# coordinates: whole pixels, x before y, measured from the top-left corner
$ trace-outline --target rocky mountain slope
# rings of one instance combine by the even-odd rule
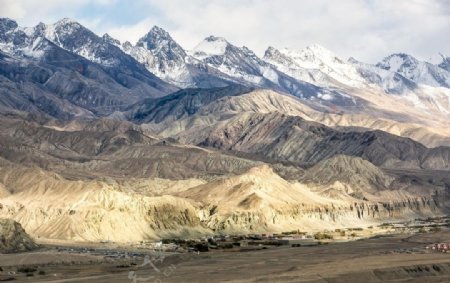
[[[120,46],[124,52],[130,55],[146,67],[148,70],[164,80],[180,87],[202,87],[204,88],[225,86],[234,81],[226,75],[220,72],[216,69],[212,68],[190,56],[166,31],[159,27],[155,26],[134,45],[128,42],[124,43]]]
[[[30,113],[47,115],[60,119],[68,119],[81,116],[88,117],[102,116],[132,104],[144,98],[162,96],[177,89],[147,71],[142,65],[116,47],[77,23],[66,19],[51,25],[40,24],[32,28],[20,28],[15,21],[7,19],[0,19],[0,28],[2,35],[0,39],[0,72],[1,88],[4,93],[1,103],[4,112],[15,110]]]
[[[223,152],[177,143],[167,138],[162,139],[147,129],[131,123],[104,119],[90,122],[82,121],[63,122],[52,120],[40,124],[19,119],[3,118],[1,125],[0,178],[2,193],[0,215],[20,222],[33,237],[85,241],[107,240],[125,242],[166,237],[191,237],[220,231],[225,232],[247,233],[267,231],[278,232],[299,229],[310,231],[340,227],[361,227],[396,219],[406,219],[410,217],[424,217],[444,213],[445,206],[434,198],[437,191],[443,194],[446,185],[439,182],[429,184],[425,176],[419,184],[416,173],[414,179],[386,171],[361,158],[338,155],[322,161],[305,171],[286,159],[277,161],[274,154],[263,158],[243,152]],[[333,130],[312,122],[298,120],[296,126],[310,132],[311,140]],[[256,125],[256,129],[263,135],[269,133]],[[276,122],[281,130],[284,123]]]
[[[126,181],[114,179],[88,179],[68,180],[60,175],[43,170],[15,164],[1,159],[0,182],[10,191],[9,195],[0,199],[0,215],[20,222],[33,237],[77,241],[98,241],[131,242],[168,237],[196,237],[216,232],[235,233],[280,232],[300,228],[304,231],[319,231],[325,228],[333,229],[339,227],[362,227],[386,221],[405,219],[412,216],[423,217],[442,213],[441,204],[430,195],[418,196],[398,195],[394,198],[383,195],[375,202],[359,199],[349,195],[341,199],[329,195],[329,191],[316,191],[317,185],[295,183],[291,183],[278,176],[267,164],[255,167],[239,175],[226,177],[206,182],[199,180],[172,181],[159,179],[127,179]],[[368,184],[365,174],[359,179]],[[348,188],[352,188],[353,184],[348,184]]]
[[[390,114],[376,109],[367,110],[362,114],[338,113],[324,113],[313,109],[307,102],[269,90],[256,90],[249,92],[234,92],[234,88],[224,88],[219,96],[215,96],[218,90],[196,90],[182,91],[177,95],[170,96],[171,98],[156,99],[157,103],[151,103],[147,106],[143,105],[137,105],[130,108],[126,113],[127,118],[139,123],[144,123],[162,136],[172,136],[184,131],[201,131],[202,128],[212,126],[232,117],[246,112],[268,114],[273,112],[282,113],[292,116],[298,116],[309,121],[315,121],[331,127],[336,127],[342,130],[363,131],[374,129],[385,131],[400,136],[411,138],[429,147],[446,146],[450,145],[450,132],[445,127],[446,122],[427,123],[431,121],[425,116],[421,116],[417,112],[415,118],[402,117],[404,121],[422,118],[415,123],[399,122],[394,119],[402,114],[394,114],[392,119],[378,117]],[[140,113],[139,119],[133,117],[133,113]],[[191,109],[188,112],[182,109]],[[143,109],[147,109],[146,114]]]
[[[357,132],[353,131],[337,131],[314,122],[306,121],[298,117],[287,116],[283,114],[273,113],[271,114],[242,114],[218,125],[204,129],[195,136],[188,133],[179,135],[180,139],[184,142],[222,149],[258,154],[279,160],[285,160],[301,164],[314,164],[324,159],[340,154],[363,157],[378,166],[413,168],[424,168],[448,170],[450,147],[442,147],[429,149],[419,143],[380,131]]]
[[[184,92],[152,104],[159,106],[148,112],[147,118],[140,116],[141,121],[151,122],[146,126],[163,136],[175,138],[183,143],[213,147],[224,150],[229,150],[256,154],[275,159],[305,164],[315,163],[339,154],[363,157],[378,166],[413,168],[448,169],[448,147],[427,148],[420,143],[381,131],[366,130],[349,127],[330,128],[312,121],[320,118],[331,123],[333,116],[322,116],[307,106],[299,103],[292,99],[282,97],[270,92],[256,92],[211,98],[210,92],[194,91],[192,93]],[[411,136],[420,134],[420,128],[409,126]],[[385,121],[386,128],[393,124]],[[422,132],[432,132],[423,127]],[[223,95],[223,89],[216,93]],[[409,127],[405,124],[405,133]]]
[[[25,231],[19,223],[10,219],[5,219],[1,218],[0,221],[0,253],[8,253],[23,252],[30,251],[37,248],[38,246],[34,241]]]
[[[53,64],[58,62],[58,67],[67,68],[81,58],[64,55],[52,56],[42,59],[49,51],[47,41],[73,54],[77,54],[101,69],[92,71],[92,67],[75,65],[70,73],[80,78],[81,83],[61,86],[60,81],[68,81],[65,76],[58,77],[45,95],[38,89],[47,79],[42,75],[39,81],[31,80],[33,90],[25,89],[10,77],[5,82],[5,89],[24,94],[20,102],[10,97],[3,108],[13,104],[17,111],[38,111],[39,103],[27,103],[25,99],[32,100],[39,94],[39,100],[54,106],[48,111],[60,118],[87,115],[86,110],[97,116],[107,115],[146,98],[162,96],[177,89],[161,80],[183,87],[222,87],[237,83],[252,87],[267,88],[299,97],[317,111],[353,114],[362,114],[368,109],[375,110],[385,119],[392,119],[398,122],[416,122],[421,120],[413,117],[427,115],[431,112],[439,112],[430,119],[449,120],[450,91],[448,87],[449,73],[445,68],[445,59],[440,66],[418,60],[409,55],[393,54],[376,65],[364,64],[353,59],[346,61],[321,46],[313,45],[300,50],[268,48],[264,57],[260,58],[248,48],[235,46],[223,38],[211,36],[205,39],[192,50],[186,51],[163,29],[155,26],[134,45],[128,42],[122,44],[107,34],[101,37],[73,20],[63,19],[51,25],[41,24],[31,28],[21,28],[12,20],[2,19],[0,48],[6,61],[12,61],[5,56],[19,58],[18,64],[26,58]],[[62,105],[51,94],[68,99],[81,109],[70,109],[70,113],[54,114]],[[401,115],[388,114],[389,107],[397,110]],[[72,91],[81,89],[82,96],[74,95]],[[8,73],[18,73],[20,69],[12,71],[9,63]],[[98,99],[93,93],[101,93]],[[401,98],[392,96],[401,93]],[[30,92],[36,93],[31,97]]]
[[[422,198],[399,201],[393,201],[393,198],[379,198],[377,203],[358,200],[351,197],[344,199],[317,194],[307,186],[297,183],[290,183],[279,177],[267,166],[253,168],[244,174],[191,188],[178,194],[180,196],[196,200],[201,203],[200,208],[202,212],[200,218],[203,224],[212,229],[229,233],[239,233],[243,231],[250,233],[256,231],[262,233],[269,231],[288,231],[295,227],[310,231],[326,229],[334,229],[338,227],[350,227],[365,226],[388,219],[401,218],[405,216],[433,214],[440,210],[439,204],[432,199]]]
[[[300,80],[308,81],[308,82],[326,87],[340,84],[357,87],[363,86],[366,82],[363,76],[360,75],[354,67],[348,64],[330,51],[319,45],[312,45],[300,50],[291,50],[286,48],[278,50],[273,47],[269,47],[265,52],[263,59],[273,64],[282,71]]]
[[[225,39],[220,37],[209,36],[196,46],[190,53],[193,57],[218,70],[234,78],[240,83],[257,87],[273,89],[291,94],[305,99],[314,98],[327,101],[330,100],[335,104],[340,105],[352,104],[352,101],[346,96],[332,89],[322,88],[304,81],[300,81],[280,71],[272,65],[261,59],[252,51],[246,47],[238,47],[230,43]]]

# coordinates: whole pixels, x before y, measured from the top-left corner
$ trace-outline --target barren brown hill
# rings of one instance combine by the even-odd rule
[[[330,128],[318,123],[307,121],[299,117],[276,113],[264,114],[245,113],[236,116],[217,125],[204,128],[194,135],[195,130],[179,134],[180,141],[214,148],[246,152],[263,155],[278,160],[285,160],[302,164],[315,164],[320,161],[339,154],[361,157],[378,166],[397,168],[423,168],[445,170],[450,170],[450,147],[441,147],[430,149],[415,141],[386,133],[381,131],[341,131]]]
[[[253,168],[241,175],[214,181],[186,190],[176,195],[200,202],[200,219],[208,228],[218,231],[237,233],[266,232],[277,232],[297,230],[308,231],[314,231],[344,227],[356,227],[367,226],[395,219],[402,219],[414,216],[418,217],[442,213],[433,200],[425,197],[419,198],[407,194],[383,195],[374,202],[355,198],[349,194],[344,198],[337,198],[319,191],[315,191],[315,187],[297,183],[290,183],[278,176],[267,166]]]
[[[238,157],[229,153],[225,154],[213,149],[206,149],[194,146],[180,144],[170,139],[162,139],[142,127],[125,122],[105,120],[91,121],[75,121],[68,123],[56,123],[52,122],[42,125],[20,119],[2,118],[0,137],[0,156],[14,163],[22,164],[26,166],[35,166],[47,170],[57,172],[67,177],[78,179],[104,177],[125,178],[155,177],[175,179],[183,179],[196,177],[210,179],[221,175],[241,173],[264,162],[249,157]],[[295,166],[275,164],[277,171],[284,176],[297,176],[303,171]]]
[[[381,130],[396,135],[413,139],[429,147],[450,146],[450,135],[448,119],[435,121],[423,113],[408,108],[408,111],[401,107],[389,109],[400,112],[389,112],[388,107],[383,111],[367,108],[353,112],[345,108],[341,111],[336,109],[322,110],[316,110],[305,101],[291,96],[285,95],[269,90],[256,90],[249,92],[216,92],[212,90],[192,90],[189,92],[185,91],[167,98],[157,99],[158,103],[150,104],[153,110],[139,120],[133,121],[150,123],[150,127],[159,132],[164,136],[171,136],[183,131],[220,124],[222,120],[228,119],[232,116],[248,112],[266,114],[276,112],[292,116],[298,116],[306,120],[315,121],[330,127],[339,127],[345,131],[353,131],[358,128],[360,131]]]

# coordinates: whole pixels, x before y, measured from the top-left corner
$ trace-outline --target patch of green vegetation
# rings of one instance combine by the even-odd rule
[[[333,239],[333,236],[331,234],[318,232],[319,233],[314,234],[314,238],[317,240]]]
[[[38,270],[34,267],[26,267],[22,266],[24,267],[19,267],[17,270],[17,272],[24,273],[32,273],[37,271]]]
[[[430,230],[430,232],[435,233],[442,231],[441,230],[441,228],[439,227],[432,227]]]

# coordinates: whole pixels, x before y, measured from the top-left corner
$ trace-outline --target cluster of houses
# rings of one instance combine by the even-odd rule
[[[437,243],[427,246],[427,249],[430,249],[434,251],[441,252],[445,253],[450,252],[450,243]]]

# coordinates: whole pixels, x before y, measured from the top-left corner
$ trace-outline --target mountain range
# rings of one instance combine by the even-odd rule
[[[268,47],[261,58],[246,46],[240,47],[219,36],[208,36],[191,50],[184,49],[166,30],[156,26],[135,43],[121,42],[108,34],[99,36],[74,20],[62,19],[53,24],[40,23],[33,27],[20,27],[13,19],[1,18],[0,24],[0,216],[19,222],[31,236],[72,241],[99,241],[107,237],[120,242],[145,240],[170,236],[188,237],[216,233],[280,232],[284,231],[367,226],[391,221],[442,215],[448,212],[448,191],[450,187],[450,60],[444,56],[441,64],[421,61],[405,53],[392,54],[375,64],[361,62],[354,58],[343,59],[322,46],[312,45],[302,49]]]

